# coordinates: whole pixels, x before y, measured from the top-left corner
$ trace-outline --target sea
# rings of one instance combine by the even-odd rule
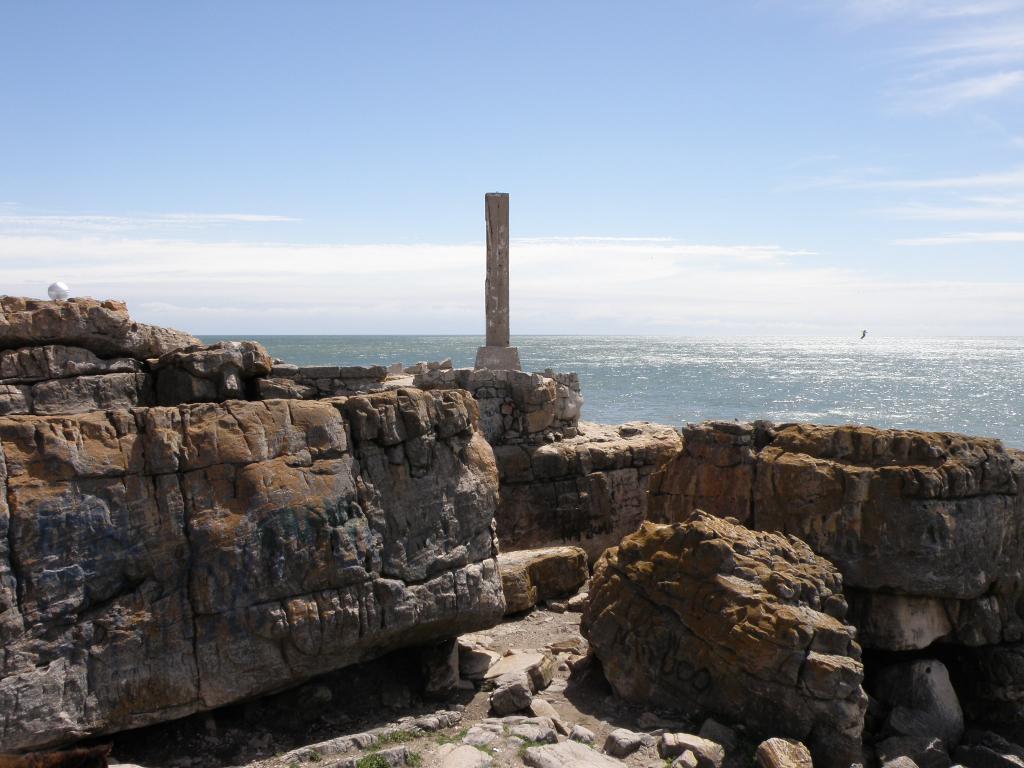
[[[678,426],[709,419],[736,420],[806,421],[823,424],[856,424],[953,432],[1001,438],[1007,446],[1024,449],[1024,337],[889,338],[877,336],[842,338],[801,337],[557,336],[513,337],[526,371],[575,371],[580,377],[584,399],[583,419],[612,424],[642,420]],[[456,367],[472,366],[481,336],[409,336],[246,336],[260,342],[277,358],[301,365],[325,364],[360,365],[441,360],[450,357]],[[203,336],[205,342],[244,337]]]

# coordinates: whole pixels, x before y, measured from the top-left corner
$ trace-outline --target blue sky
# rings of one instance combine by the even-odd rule
[[[0,292],[41,296],[54,278],[67,280],[75,293],[126,299],[136,317],[201,333],[454,333],[482,331],[483,192],[511,193],[513,333],[845,334],[866,326],[878,335],[1024,334],[1024,0],[867,0],[728,2],[372,2],[0,2]]]

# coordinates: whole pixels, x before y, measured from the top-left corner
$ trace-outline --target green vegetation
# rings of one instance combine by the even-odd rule
[[[417,752],[410,752],[407,756],[407,765],[414,768],[418,768],[423,765],[422,756]]]
[[[382,746],[400,744],[420,738],[425,735],[422,731],[400,730],[395,730],[380,735],[377,740],[377,747]]]
[[[436,737],[436,743],[440,745],[459,743],[461,743],[463,738],[468,734],[468,728],[464,728],[455,734],[438,734]]]
[[[390,768],[388,761],[384,756],[379,753],[371,753],[359,759],[356,764],[356,768]]]

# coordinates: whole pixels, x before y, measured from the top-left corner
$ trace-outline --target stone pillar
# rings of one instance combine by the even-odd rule
[[[486,243],[487,251],[485,293],[486,327],[486,346],[507,347],[510,342],[509,317],[509,196],[505,193],[487,193],[485,197]]]
[[[479,348],[476,360],[476,369],[486,368],[494,370],[521,370],[517,348],[510,347],[509,298],[509,195],[505,193],[486,193],[485,198],[485,207],[487,255],[485,288],[486,346]]]

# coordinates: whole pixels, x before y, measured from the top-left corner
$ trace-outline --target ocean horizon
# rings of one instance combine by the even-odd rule
[[[1024,449],[1024,336],[890,337],[870,335],[866,338],[820,336],[739,336],[527,335],[513,337],[526,371],[573,371],[579,374],[584,398],[583,419],[605,423],[649,421],[676,426],[711,419],[736,420],[804,421],[825,424],[863,424],[880,427],[953,432],[1000,438],[1008,446]],[[247,338],[261,342],[275,358],[302,365],[329,364],[362,365],[452,359],[455,367],[472,367],[482,335],[262,335],[201,335],[203,342]]]

